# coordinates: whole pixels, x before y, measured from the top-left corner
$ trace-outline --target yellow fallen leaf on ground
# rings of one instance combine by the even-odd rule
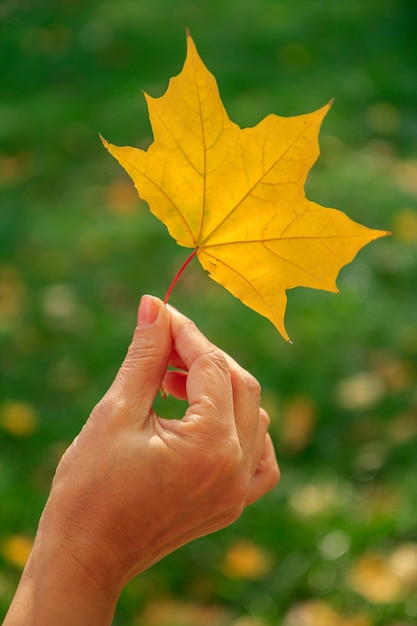
[[[283,626],[372,626],[372,620],[367,616],[363,614],[358,614],[350,616],[342,616],[335,611],[336,610],[324,601],[319,599],[310,599],[312,600],[303,601],[291,608],[284,619]]]
[[[0,426],[10,434],[16,437],[23,437],[31,435],[36,429],[38,425],[38,417],[34,408],[29,404],[25,402],[15,401],[7,401],[2,405],[0,405]]]
[[[0,540],[0,553],[4,559],[16,567],[23,570],[32,549],[33,543],[33,539],[26,535],[16,534],[5,537]]]
[[[285,118],[270,114],[254,127],[242,129],[229,119],[221,100],[215,79],[202,62],[189,34],[187,56],[182,72],[172,79],[165,94],[158,99],[146,95],[154,141],[147,151],[129,147],[117,147],[102,139],[105,146],[132,178],[140,196],[149,204],[150,209],[166,226],[179,245],[194,249],[179,274],[195,254],[212,278],[225,287],[245,304],[269,319],[285,338],[289,339],[284,323],[288,289],[303,286],[337,292],[336,278],[340,269],[349,262],[365,244],[388,233],[380,230],[372,230],[353,221],[340,211],[323,207],[305,198],[304,185],[308,173],[319,154],[318,137],[320,126],[331,104],[312,113]]]
[[[350,570],[348,576],[348,583],[354,590],[369,601],[374,603],[381,604],[404,601],[408,594],[417,589],[417,544],[407,543],[399,545],[389,556],[373,552],[365,553],[359,557]]]
[[[159,597],[150,601],[140,615],[137,623],[149,626],[227,626],[230,622],[228,612],[222,607],[214,605],[206,605],[201,603],[170,598],[163,598]]]
[[[222,571],[228,576],[233,578],[252,579],[254,580],[263,578],[269,572],[273,565],[272,560],[265,550],[264,550],[251,541],[247,540],[239,540],[230,546],[225,555],[222,565]]]

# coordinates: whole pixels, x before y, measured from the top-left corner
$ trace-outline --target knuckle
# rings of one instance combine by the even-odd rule
[[[274,466],[273,464],[264,475],[265,476],[264,481],[264,491],[266,492],[273,489],[279,482],[281,477],[280,471],[278,466],[275,462]]]
[[[239,503],[240,504],[229,508],[223,514],[223,524],[221,525],[227,526],[232,524],[238,520],[242,513],[245,506],[243,501]]]
[[[240,479],[235,481],[229,490],[227,496],[225,503],[225,509],[224,513],[229,517],[231,522],[232,522],[239,518],[245,506],[248,495],[250,482],[246,478],[241,476]]]
[[[271,472],[271,488],[279,483],[281,477],[281,473],[279,467],[277,463],[275,463],[273,468]]]
[[[226,408],[224,402],[228,392],[228,388],[231,382],[231,374],[226,359],[221,351],[213,347],[207,347],[202,351],[194,362],[194,366],[204,377],[207,389],[205,395],[205,399],[208,404],[213,404],[213,408],[218,412],[222,407]]]
[[[254,398],[259,402],[261,394],[261,387],[259,382],[253,375],[246,371],[242,372],[242,381],[250,395]]]
[[[208,346],[202,353],[200,357],[203,363],[208,368],[218,372],[218,371],[229,374],[229,369],[225,358],[223,354],[219,349],[214,346]]]
[[[194,335],[199,332],[195,323],[191,319],[185,318],[182,322],[181,326],[176,330],[176,334],[175,339],[176,343],[188,343],[189,337]]]
[[[267,412],[261,407],[259,417],[261,422],[262,422],[265,426],[267,430],[270,425],[271,421],[269,416]]]

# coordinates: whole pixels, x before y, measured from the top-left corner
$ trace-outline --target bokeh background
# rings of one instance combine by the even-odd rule
[[[309,112],[336,98],[321,132],[322,155],[308,178],[307,196],[324,205],[336,207],[367,226],[392,230],[393,236],[368,245],[338,277],[339,295],[305,289],[290,291],[286,323],[294,345],[285,343],[268,321],[249,310],[206,276],[194,261],[174,291],[172,303],[195,320],[204,332],[260,379],[282,470],[282,481],[275,491],[248,509],[234,526],[186,546],[128,585],[119,601],[115,626],[410,626],[417,621],[417,325],[416,321],[417,245],[417,6],[414,0],[177,0],[1,0],[0,11],[0,616],[4,613],[19,579],[58,459],[114,377],[131,338],[139,296],[146,291],[162,297],[188,252],[176,245],[136,195],[129,179],[99,142],[98,131],[111,142],[146,147],[152,140],[142,89],[154,96],[163,95],[169,78],[180,71],[185,57],[185,28],[189,27],[203,60],[217,78],[222,98],[231,118],[241,126],[252,126],[267,114],[294,115]],[[184,406],[158,400],[157,408],[163,415],[178,415]]]

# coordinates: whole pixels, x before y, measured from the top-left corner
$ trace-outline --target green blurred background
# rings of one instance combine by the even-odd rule
[[[100,145],[98,131],[114,144],[146,146],[152,141],[142,89],[154,96],[163,95],[169,78],[180,71],[185,57],[185,28],[189,27],[203,60],[217,78],[222,98],[231,118],[241,126],[251,126],[268,114],[293,115],[310,112],[335,97],[321,133],[322,154],[308,179],[307,196],[323,205],[336,207],[367,226],[392,230],[394,235],[367,246],[338,277],[339,295],[305,289],[290,291],[286,323],[294,345],[286,344],[268,321],[249,310],[209,278],[195,261],[175,289],[171,302],[196,321],[202,331],[256,375],[261,382],[282,472],[280,487],[247,510],[235,526],[186,546],[128,585],[121,598],[114,624],[126,626],[278,626],[411,626],[417,620],[417,367],[416,283],[417,279],[417,4],[412,0],[177,0],[1,0],[0,13],[0,616],[4,613],[18,581],[58,459],[114,377],[131,338],[139,297],[146,291],[162,297],[188,252],[176,245],[136,195],[128,177]],[[176,416],[184,407],[158,400],[159,412]]]

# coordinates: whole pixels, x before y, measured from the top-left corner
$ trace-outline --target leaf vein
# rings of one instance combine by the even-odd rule
[[[206,237],[206,242],[217,231],[221,228],[221,227],[230,217],[237,209],[247,197],[249,197],[254,190],[261,182],[273,169],[277,164],[277,163],[283,159],[286,153],[290,150],[313,123],[314,120],[312,120],[305,126],[304,126],[300,132],[295,138],[286,148],[281,155],[274,159],[273,163],[266,169],[258,179],[248,190],[242,197],[227,214],[223,218],[216,226]],[[264,155],[261,156],[264,158]]]

